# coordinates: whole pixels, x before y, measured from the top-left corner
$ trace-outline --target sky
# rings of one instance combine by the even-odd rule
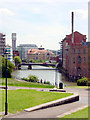
[[[88,0],[4,0],[0,1],[0,32],[6,34],[6,44],[12,45],[11,34],[13,33],[17,33],[17,39],[16,43],[18,47],[19,44],[36,44],[39,48],[41,45],[46,49],[58,50],[60,49],[60,45],[59,43],[63,38],[64,40],[65,36],[71,33],[71,13],[73,10],[74,14],[74,31],[78,31],[83,34],[86,35],[87,35],[87,41],[88,39]]]

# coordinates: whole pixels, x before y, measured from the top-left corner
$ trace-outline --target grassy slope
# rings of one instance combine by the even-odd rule
[[[17,111],[21,111],[25,109],[26,108],[32,107],[37,105],[51,101],[65,97],[72,95],[71,93],[63,93],[49,92],[45,92],[33,90],[29,90],[25,89],[25,90],[20,89],[18,90],[8,90],[8,111],[11,113],[16,113]],[[6,91],[2,90],[2,104],[3,108],[2,106],[2,111],[4,111],[5,101],[5,92]],[[0,91],[1,93],[1,89]],[[1,107],[0,109],[1,111]]]
[[[89,118],[90,120],[89,110],[90,112],[90,106],[88,107],[83,109],[73,113],[65,116],[61,118]]]
[[[38,83],[40,84],[36,83],[29,82],[23,81],[19,81],[15,79],[11,78],[8,78],[8,86],[18,86],[25,87],[29,87],[42,88],[53,88],[55,86],[49,85],[44,84],[46,85],[42,84]],[[0,84],[5,85],[5,79],[0,79]]]

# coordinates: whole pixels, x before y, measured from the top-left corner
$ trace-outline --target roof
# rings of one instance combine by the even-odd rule
[[[36,53],[40,54],[44,54],[48,53],[53,55],[55,54],[50,51],[46,50],[42,49],[44,50],[36,49],[29,49],[28,52],[28,54],[36,54]]]

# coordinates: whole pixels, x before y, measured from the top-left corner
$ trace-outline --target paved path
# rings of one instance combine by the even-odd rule
[[[86,89],[76,88],[65,88],[67,92],[74,92],[79,94],[80,96],[80,100],[76,102],[71,103],[57,106],[45,109],[37,110],[38,111],[27,112],[23,111],[18,113],[14,115],[9,115],[5,117],[10,118],[57,118],[58,116],[61,117],[68,113],[73,113],[71,112],[76,111],[83,108],[88,106],[89,104],[90,106],[90,103],[88,103],[88,99],[90,99],[90,94],[88,94],[90,91],[90,90]],[[17,87],[9,87],[9,89],[17,89]],[[42,88],[38,88],[37,90],[42,90]],[[43,89],[47,91],[49,89]],[[19,88],[21,88],[20,86]],[[33,87],[32,89],[34,89]]]

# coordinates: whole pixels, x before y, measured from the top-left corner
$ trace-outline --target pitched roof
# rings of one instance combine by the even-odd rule
[[[50,51],[45,50],[43,49],[44,50],[34,49],[29,49],[28,52],[28,54],[36,54],[36,53],[40,54],[44,54],[49,53],[53,55],[55,54]]]

